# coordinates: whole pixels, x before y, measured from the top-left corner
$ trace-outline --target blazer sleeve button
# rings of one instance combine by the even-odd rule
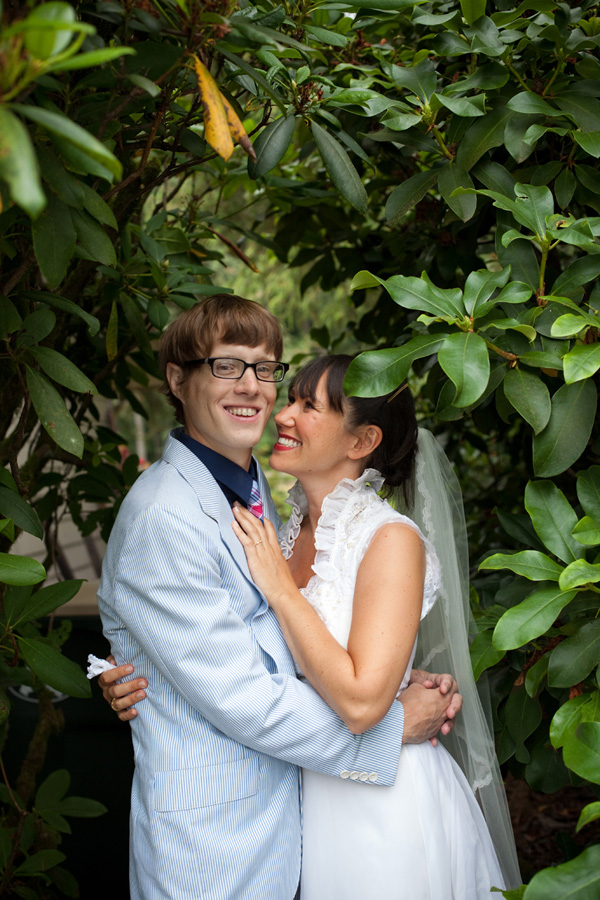
[[[374,772],[370,772],[368,776],[368,780],[373,783],[377,782],[378,778],[378,774]]]
[[[344,770],[340,773],[340,777],[343,779],[348,779],[350,776],[350,771],[348,770]]]

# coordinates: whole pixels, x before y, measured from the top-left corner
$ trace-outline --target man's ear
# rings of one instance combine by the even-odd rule
[[[356,440],[354,445],[349,452],[349,458],[358,460],[363,459],[371,455],[380,444],[382,440],[382,431],[380,427],[372,424],[369,424],[361,428],[356,434]]]
[[[183,381],[183,371],[181,367],[173,363],[169,362],[166,366],[165,375],[167,382],[172,393],[177,399],[181,399],[180,392],[181,394],[181,385]]]

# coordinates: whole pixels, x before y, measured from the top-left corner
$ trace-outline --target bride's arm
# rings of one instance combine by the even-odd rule
[[[273,527],[267,521],[264,528],[256,518],[241,508],[236,508],[236,530],[246,552],[251,573],[278,617],[286,642],[305,676],[354,734],[362,733],[380,721],[389,710],[408,665],[420,619],[425,569],[425,551],[419,535],[409,526],[398,524],[384,525],[375,535],[359,567],[354,594],[352,622],[347,651],[334,639],[319,617],[294,584],[289,568],[281,553]]]

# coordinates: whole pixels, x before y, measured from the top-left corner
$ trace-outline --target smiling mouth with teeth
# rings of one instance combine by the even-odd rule
[[[242,407],[227,407],[226,409],[228,413],[235,416],[248,417],[252,417],[258,414],[259,410],[254,408]]]
[[[289,448],[293,448],[301,446],[301,442],[288,437],[279,436],[277,440],[277,444],[281,445],[281,446]]]

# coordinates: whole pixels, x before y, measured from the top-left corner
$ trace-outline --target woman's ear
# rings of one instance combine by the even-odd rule
[[[170,362],[166,364],[165,377],[172,393],[177,399],[181,399],[180,393],[181,391],[181,385],[183,381],[183,371],[181,367],[173,363]]]
[[[382,440],[382,430],[378,425],[368,424],[360,429],[356,434],[356,440],[353,447],[349,452],[349,458],[358,460],[363,459],[371,455],[380,444]]]

